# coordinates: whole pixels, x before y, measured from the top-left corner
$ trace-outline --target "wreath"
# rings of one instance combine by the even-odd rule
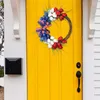
[[[39,38],[40,36],[40,41],[44,42],[44,43],[48,44],[48,48],[56,49],[59,48],[57,49],[62,49],[63,48],[63,44],[67,43],[67,41],[71,34],[72,30],[72,23],[70,19],[67,15],[62,8],[59,9],[55,7],[55,8],[50,9],[47,11],[45,11],[43,17],[42,16],[38,22],[41,27],[36,29],[36,33],[37,31]],[[67,35],[65,35],[67,36],[63,38],[62,36],[58,37],[58,39],[56,39],[52,36],[50,35],[50,31],[48,29],[49,26],[51,26],[51,23],[56,20],[61,20],[59,21],[67,20],[69,24],[69,30]]]

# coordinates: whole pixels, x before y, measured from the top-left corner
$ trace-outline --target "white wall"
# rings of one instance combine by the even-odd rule
[[[4,92],[5,92],[4,96],[5,100],[27,100],[27,84],[26,69],[26,35],[25,20],[25,0],[19,0],[20,2],[20,35],[21,39],[19,40],[15,40],[13,34],[13,17],[11,7],[10,0],[4,0],[5,8],[4,7],[5,17],[5,23],[4,21],[5,27],[5,52],[4,56],[7,57],[22,57],[23,59],[23,67],[22,69],[23,75],[17,76],[11,76],[5,75],[4,80],[5,88]]]
[[[83,0],[83,100],[94,100],[93,97],[94,96],[93,93],[93,59],[94,61],[93,56],[93,48],[94,50],[93,45],[93,39],[88,39],[89,25],[88,27],[89,23],[88,25],[89,20],[88,17],[89,19],[88,4],[88,0]]]

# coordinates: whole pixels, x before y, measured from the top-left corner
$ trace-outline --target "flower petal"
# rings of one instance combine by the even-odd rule
[[[50,17],[50,20],[53,21],[55,19],[52,17]]]
[[[51,41],[50,44],[53,45],[54,43],[54,41]]]
[[[54,8],[53,8],[49,11],[52,13],[54,13]]]
[[[50,39],[54,40],[54,37],[52,36],[51,35]]]
[[[52,45],[50,44],[48,44],[48,48],[52,48]]]
[[[52,13],[54,14],[52,16],[56,18],[57,17],[56,13]]]
[[[55,42],[58,42],[58,40],[56,39],[52,40]]]
[[[50,39],[47,39],[47,43],[50,43],[51,42]]]
[[[52,15],[49,11],[48,16],[49,17],[53,16]]]

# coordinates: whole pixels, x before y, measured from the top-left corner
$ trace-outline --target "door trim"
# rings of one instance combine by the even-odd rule
[[[93,87],[93,83],[91,75],[92,76],[93,76],[92,72],[93,74],[93,68],[92,70],[93,66],[93,48],[94,50],[93,45],[93,39],[88,39],[88,34],[89,30],[88,26],[89,28],[88,24],[89,26],[89,15],[88,10],[89,12],[88,4],[88,0],[83,0],[83,100],[94,100],[93,97],[93,91],[94,91],[92,87]]]

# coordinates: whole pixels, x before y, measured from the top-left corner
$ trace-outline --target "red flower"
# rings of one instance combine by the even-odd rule
[[[57,48],[61,49],[63,48],[62,45],[59,47]]]
[[[64,10],[61,8],[59,9],[55,7],[54,10],[56,12],[57,16],[61,21],[65,19],[64,18],[68,15],[66,13],[62,13]]]
[[[58,45],[57,45],[56,41],[52,46],[53,49],[56,49]]]
[[[63,48],[61,43],[59,43],[57,44],[59,49],[62,49]]]
[[[62,13],[62,16],[65,17],[68,15],[66,13]]]
[[[61,12],[60,14],[60,11],[56,11],[57,16],[60,16]]]
[[[68,40],[63,39],[62,42],[63,44],[68,42],[66,41]]]
[[[61,8],[58,10],[62,13],[64,10]]]
[[[54,10],[54,12],[58,11],[58,8],[55,7]]]
[[[65,17],[61,16],[59,18],[61,21],[65,19],[63,18]]]
[[[62,41],[63,39],[63,37],[61,35],[58,39],[58,41]]]

